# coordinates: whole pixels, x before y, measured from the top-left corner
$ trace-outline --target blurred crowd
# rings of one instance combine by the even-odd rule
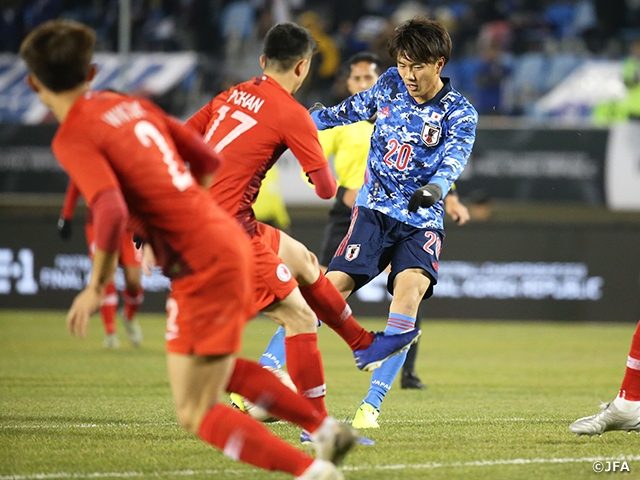
[[[640,38],[640,0],[384,0],[131,0],[132,49],[140,51],[169,51],[194,50],[201,53],[206,72],[205,89],[214,93],[229,84],[246,78],[259,71],[260,42],[267,29],[275,23],[290,20],[306,26],[318,41],[319,49],[311,75],[299,97],[304,104],[319,100],[329,104],[345,97],[340,76],[340,63],[357,51],[370,50],[381,56],[389,66],[395,63],[386,53],[386,38],[396,25],[416,15],[426,15],[439,20],[449,29],[454,45],[452,59],[444,74],[451,77],[454,86],[469,97],[481,114],[522,114],[529,98],[519,99],[505,97],[505,83],[517,78],[518,59],[537,53],[541,59],[564,55],[571,59],[591,57],[622,59],[628,54],[631,45]],[[0,52],[16,52],[24,36],[38,24],[52,18],[66,17],[88,23],[98,31],[98,50],[114,51],[118,49],[118,0],[0,0]],[[566,75],[575,65],[569,62],[558,76]]]

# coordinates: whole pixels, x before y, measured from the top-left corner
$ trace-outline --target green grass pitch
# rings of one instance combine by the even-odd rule
[[[440,321],[425,319],[417,372],[429,387],[427,391],[406,391],[394,386],[383,405],[379,430],[365,432],[377,443],[372,447],[360,447],[346,459],[343,469],[346,479],[591,479],[598,476],[592,469],[594,461],[625,460],[631,472],[615,473],[626,478],[640,478],[640,435],[614,431],[601,437],[578,437],[570,433],[567,426],[578,417],[597,412],[599,401],[612,401],[620,385],[635,324],[581,324],[536,322]],[[163,338],[164,319],[159,315],[140,315],[145,337],[143,348],[131,349],[120,327],[122,347],[115,352],[102,349],[102,328],[97,317],[93,318],[89,337],[81,341],[69,336],[64,327],[64,312],[0,311],[0,480],[107,479],[286,479],[287,475],[265,472],[232,461],[186,433],[177,425],[166,375]],[[352,415],[367,391],[370,374],[356,370],[349,348],[327,327],[319,329],[319,341],[325,365],[328,394],[326,400],[329,411],[340,420]],[[256,360],[276,327],[269,320],[257,319],[248,325],[244,339],[244,355]],[[298,446],[299,428],[278,422],[268,428]],[[378,330],[385,326],[382,319],[362,320],[367,329]]]

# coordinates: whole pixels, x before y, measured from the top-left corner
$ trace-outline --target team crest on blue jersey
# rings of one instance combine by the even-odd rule
[[[436,146],[439,142],[441,131],[441,126],[439,125],[428,122],[425,122],[422,130],[421,137],[422,141],[429,147]]]
[[[347,261],[351,261],[357,258],[360,252],[361,244],[349,244],[346,249],[345,258]]]

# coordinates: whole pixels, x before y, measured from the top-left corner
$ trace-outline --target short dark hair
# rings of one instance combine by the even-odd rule
[[[89,27],[81,23],[69,20],[51,20],[36,27],[23,41],[20,48],[20,55],[24,60],[29,71],[47,88],[54,92],[60,92],[72,89],[86,81],[88,76],[95,43],[95,32]]]
[[[363,62],[374,64],[376,72],[380,75],[382,72],[382,62],[379,56],[371,52],[363,51],[355,54],[350,57],[345,64],[347,72],[346,71],[347,77],[350,73],[350,68],[354,65],[358,63]]]
[[[388,51],[393,59],[403,56],[410,60],[423,63],[433,63],[442,57],[448,62],[451,53],[452,45],[451,39],[448,32],[440,22],[423,17],[416,17],[399,25],[394,31],[387,44]]]
[[[265,65],[274,68],[279,71],[289,71],[300,60],[313,54],[317,48],[317,44],[315,40],[308,30],[301,26],[291,22],[285,22],[273,26],[267,33],[264,40],[263,52],[265,59]]]

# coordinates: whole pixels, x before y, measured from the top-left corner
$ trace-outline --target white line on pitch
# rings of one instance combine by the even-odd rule
[[[373,471],[396,470],[424,470],[444,468],[471,467],[480,467],[508,465],[553,464],[586,463],[591,463],[599,461],[640,461],[640,455],[619,455],[608,457],[551,458],[535,458],[529,459],[525,458],[509,459],[485,460],[462,462],[385,465],[359,466],[344,466],[343,471]],[[236,474],[249,473],[245,470],[231,469],[212,470],[187,470],[144,472],[103,472],[81,473],[44,473],[20,475],[6,475],[0,476],[0,480],[45,480],[68,479],[119,478],[153,477],[158,478],[174,476],[185,476],[224,474]]]
[[[62,424],[54,424],[48,425],[44,424],[26,425],[1,425],[0,429],[72,429],[76,428],[80,429],[85,428],[111,428],[116,427],[120,428],[141,427],[177,426],[180,425],[176,422],[167,422],[163,423],[107,423],[103,424],[95,423],[71,424],[66,425]]]
[[[98,423],[68,424],[70,425],[56,424],[14,425],[0,425],[0,429],[71,429],[76,428],[80,429],[85,428],[111,428],[115,427],[119,428],[138,427],[179,426],[178,422],[165,422],[163,423],[106,423],[102,424]],[[449,422],[462,423],[469,423],[502,422],[507,423],[514,422],[534,422],[538,423],[547,422],[561,422],[563,419],[539,418],[492,418],[489,417],[485,418],[442,418],[420,419],[391,419],[385,420],[385,423],[445,423]]]

